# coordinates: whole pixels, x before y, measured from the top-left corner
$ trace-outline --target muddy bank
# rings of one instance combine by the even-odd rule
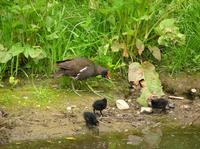
[[[51,104],[51,103],[47,106],[42,107],[38,106],[26,107],[28,106],[17,106],[17,105],[12,108],[8,108],[4,109],[9,113],[6,117],[0,117],[0,131],[3,133],[0,133],[0,139],[1,143],[25,140],[27,140],[57,138],[68,136],[81,134],[90,133],[85,126],[82,115],[83,111],[92,111],[91,106],[94,100],[98,99],[100,98],[94,95],[82,94],[82,96],[78,96],[72,98],[73,97],[68,97],[67,93],[63,95],[63,93],[57,98],[63,98],[60,102],[56,104]],[[107,109],[103,111],[104,117],[100,119],[99,133],[115,131],[119,132],[136,131],[140,130],[148,126],[149,127],[171,126],[178,125],[184,127],[188,125],[198,125],[200,122],[200,100],[198,99],[192,101],[187,99],[179,100],[169,99],[170,102],[175,104],[175,109],[168,110],[167,114],[156,112],[152,114],[140,114],[140,106],[136,103],[135,99],[128,97],[125,99],[128,103],[130,105],[130,109],[126,110],[118,110],[115,105],[115,100],[118,99],[124,98],[125,92],[120,92],[121,96],[118,92],[114,97],[114,100],[109,100]],[[191,78],[187,80],[186,78],[182,79],[177,79],[177,82],[173,80],[168,81],[169,77],[166,78],[161,75],[161,79],[164,85],[164,90],[168,86],[176,91],[175,95],[182,96],[186,89],[177,86],[173,84],[175,84],[184,86],[184,84],[191,85],[190,87],[195,88],[199,91],[199,84],[195,83],[199,80],[194,81],[194,84],[191,84]],[[67,110],[68,106],[72,107],[72,110]],[[183,79],[185,81],[182,83]]]

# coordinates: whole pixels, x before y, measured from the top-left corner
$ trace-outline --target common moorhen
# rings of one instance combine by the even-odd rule
[[[95,110],[99,110],[101,115],[103,116],[102,111],[103,110],[107,107],[107,100],[108,99],[104,98],[100,100],[97,100],[94,102],[92,106],[93,106],[93,111],[95,115]]]
[[[97,76],[97,75],[101,75],[106,78],[109,78],[109,71],[107,69],[95,64],[91,61],[85,58],[75,58],[71,59],[67,59],[62,61],[58,61],[56,62],[59,69],[54,75],[55,78],[65,75],[73,77],[77,80],[84,80],[90,77]]]
[[[93,113],[89,112],[84,112],[83,115],[84,119],[86,123],[86,125],[88,128],[92,128],[99,125],[99,121],[97,120],[95,115]]]

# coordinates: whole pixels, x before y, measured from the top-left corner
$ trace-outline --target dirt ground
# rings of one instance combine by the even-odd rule
[[[5,111],[9,114],[6,116],[0,115],[0,144],[3,143],[26,140],[41,139],[57,138],[80,134],[87,133],[89,132],[85,125],[82,115],[83,111],[92,111],[91,106],[94,100],[100,97],[92,97],[82,100],[84,97],[84,95],[80,97],[79,96],[80,100],[71,101],[62,103],[58,105],[47,106],[46,108],[39,108],[17,107],[9,111]],[[161,78],[164,88],[164,90],[168,92],[167,94],[173,94],[177,96],[185,96],[185,99],[169,99],[169,102],[175,104],[175,108],[168,110],[166,114],[164,113],[155,112],[151,114],[140,113],[140,107],[135,100],[128,96],[125,100],[129,103],[130,109],[126,110],[120,110],[116,108],[114,101],[108,103],[107,109],[103,111],[104,117],[100,118],[99,133],[103,132],[118,131],[120,132],[132,130],[140,130],[148,126],[153,127],[169,125],[172,126],[179,126],[196,125],[200,123],[200,100],[198,95],[193,101],[186,99],[185,93],[189,89],[193,88],[197,89],[198,94],[200,90],[200,75],[190,76],[186,75],[185,77],[181,76],[177,76],[173,77],[166,75],[161,74]],[[116,95],[115,99],[120,99],[124,97],[124,93],[121,93],[121,98]],[[68,105],[73,109],[67,110]]]

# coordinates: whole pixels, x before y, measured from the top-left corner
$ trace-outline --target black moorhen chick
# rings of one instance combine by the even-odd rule
[[[67,59],[62,61],[58,61],[56,62],[59,69],[54,75],[55,78],[65,75],[73,77],[77,80],[84,80],[90,77],[91,77],[99,75],[103,75],[102,76],[109,79],[109,71],[107,69],[95,64],[91,61],[85,58],[75,58],[71,59]]]
[[[163,112],[166,112],[166,108],[169,103],[168,100],[167,100],[163,98],[159,98],[157,99],[152,99],[151,102],[151,107],[154,109],[162,109]]]
[[[93,113],[89,112],[84,112],[83,115],[84,119],[86,123],[86,125],[88,128],[92,128],[99,125],[99,121],[97,120],[95,115]]]
[[[94,102],[92,106],[93,106],[93,111],[95,115],[95,110],[99,110],[101,115],[103,116],[102,111],[103,110],[107,107],[107,100],[108,99],[104,98],[100,100],[97,100]]]

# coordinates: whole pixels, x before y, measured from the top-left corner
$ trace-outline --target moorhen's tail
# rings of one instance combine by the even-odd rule
[[[74,60],[72,59],[68,59],[64,60],[56,61],[56,64],[59,64],[64,62]]]

